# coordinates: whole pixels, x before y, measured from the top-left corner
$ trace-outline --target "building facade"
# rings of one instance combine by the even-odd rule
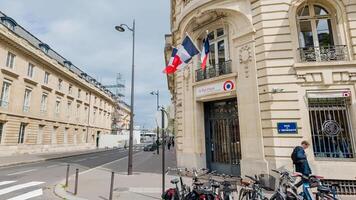
[[[356,72],[356,2],[349,0],[185,0],[171,0],[171,34],[166,35],[165,60],[170,58],[172,46],[178,46],[187,33],[201,49],[203,39],[208,36],[210,43],[210,63],[205,71],[200,69],[200,60],[197,56],[186,66],[174,74],[167,76],[169,88],[172,95],[172,103],[175,107],[175,125],[178,165],[184,167],[205,167],[225,173],[250,175],[262,173],[269,173],[271,169],[286,168],[292,170],[291,151],[303,140],[309,140],[312,146],[307,151],[313,173],[324,176],[328,179],[353,180],[356,175],[356,129],[356,98],[355,94]]]
[[[113,94],[99,83],[53,50],[19,25],[12,19],[0,12],[0,89],[0,155],[7,155],[15,153],[30,153],[52,151],[75,150],[98,146],[100,135],[111,132],[112,114],[116,108],[116,101]]]

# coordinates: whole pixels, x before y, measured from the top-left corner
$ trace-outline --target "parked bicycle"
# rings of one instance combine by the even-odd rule
[[[323,177],[312,175],[308,177],[305,176],[300,173],[293,173],[286,171],[271,170],[280,175],[279,183],[277,188],[275,192],[269,200],[340,200],[337,194],[336,190],[337,184],[333,184],[330,186],[322,184],[321,180]],[[316,191],[315,198],[311,188],[316,188],[317,192]],[[301,182],[297,183],[296,182],[297,177],[301,178]],[[298,193],[298,188],[302,187],[301,191],[302,192]]]
[[[264,190],[262,185],[258,177],[255,174],[255,177],[247,176],[245,176],[251,180],[252,181],[241,180],[241,185],[242,187],[239,192],[239,200],[268,200],[268,199],[265,195],[263,190]]]

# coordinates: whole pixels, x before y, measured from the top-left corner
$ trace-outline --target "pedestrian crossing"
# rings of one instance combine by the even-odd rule
[[[27,182],[23,183],[20,183],[15,180],[1,181],[0,179],[0,199],[3,200],[24,200],[38,198],[42,196],[43,194],[43,189],[40,187],[46,182],[32,181]]]

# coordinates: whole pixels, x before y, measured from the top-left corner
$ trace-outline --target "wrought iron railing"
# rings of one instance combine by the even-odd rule
[[[214,66],[207,66],[205,70],[200,69],[196,70],[196,81],[201,81],[207,79],[216,77],[227,74],[232,73],[232,62],[233,61],[229,60],[222,63],[220,63]]]
[[[347,61],[348,59],[348,49],[346,45],[335,45],[337,46],[332,46],[312,47],[303,47],[298,49],[300,53],[300,58],[301,62],[313,62],[334,61]]]

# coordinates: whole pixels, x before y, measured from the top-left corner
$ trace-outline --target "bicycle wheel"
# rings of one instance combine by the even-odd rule
[[[277,193],[274,193],[270,199],[271,200],[285,200],[285,198],[283,198],[283,197],[280,193],[276,192]]]
[[[244,189],[242,188],[239,192],[239,199],[237,200],[249,200],[253,199],[250,197],[252,196],[249,190]]]

